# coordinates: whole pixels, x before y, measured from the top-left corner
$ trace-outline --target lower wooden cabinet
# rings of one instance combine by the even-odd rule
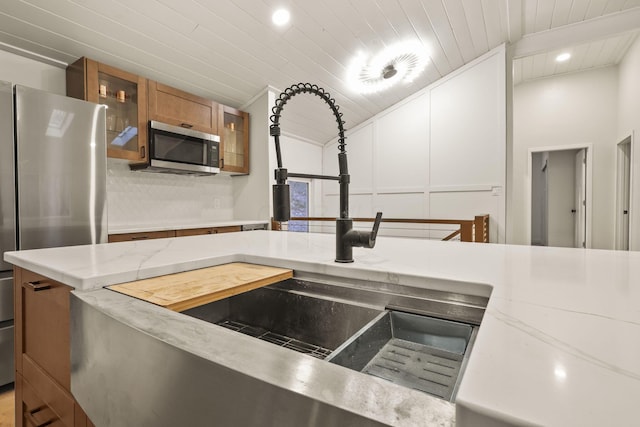
[[[206,227],[201,228],[183,229],[152,232],[129,233],[121,234],[111,234],[108,239],[109,243],[116,242],[142,240],[161,238],[193,236],[198,235],[215,234],[233,232],[238,232],[242,231],[242,226],[236,226]]]
[[[127,241],[146,240],[164,238],[176,237],[176,233],[175,230],[165,230],[167,231],[144,232],[133,233],[117,234],[113,234],[109,235],[108,240],[109,243]]]
[[[70,391],[70,293],[73,288],[26,270],[16,267],[14,271],[15,342],[15,403],[16,427],[31,426],[46,426],[84,427],[91,426],[86,415],[74,399]]]

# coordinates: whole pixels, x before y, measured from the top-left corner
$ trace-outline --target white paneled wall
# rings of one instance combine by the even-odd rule
[[[375,158],[376,180],[376,189],[379,194],[414,193],[424,193],[428,183],[429,169],[429,146],[428,142],[430,110],[430,101],[429,92],[424,92],[407,103],[380,115],[375,122],[376,132]]]
[[[234,198],[230,176],[219,175],[207,177],[188,176],[131,171],[126,161],[108,159],[107,185],[108,205],[108,219],[109,227],[120,226],[187,224],[191,222],[208,221],[225,221],[234,219]]]
[[[478,63],[467,71],[435,87],[431,92],[432,103],[430,148],[431,166],[430,183],[431,187],[480,185],[499,186],[504,182],[505,140],[505,82],[503,78],[505,64],[497,55],[489,59]]]
[[[386,217],[407,218],[471,219],[476,215],[491,214],[491,242],[504,242],[506,159],[506,97],[505,48],[500,47],[402,102],[377,115],[347,133],[347,148],[351,178],[350,217],[370,217],[380,210]],[[338,215],[338,187],[333,182],[324,183],[323,216],[334,216]],[[384,224],[380,234],[432,237],[442,236],[445,232],[426,233],[421,230]],[[338,175],[336,142],[326,146],[324,152],[324,174]]]
[[[635,250],[640,250],[640,78],[640,38],[639,36],[619,65],[619,81],[618,96],[619,112],[616,144],[631,134],[633,138],[632,157],[632,189],[630,216],[630,249]]]
[[[351,133],[347,131],[346,148],[348,160],[348,169],[351,176],[350,193],[361,195],[371,195],[374,181],[373,172],[373,148],[374,150],[373,137],[374,133],[372,123],[359,128],[357,132]],[[339,171],[338,162],[338,152],[337,143],[335,142],[326,146],[323,151],[323,166],[325,175],[338,176]],[[339,193],[339,183],[326,181],[323,186],[325,195],[332,195],[337,196]]]
[[[290,173],[322,174],[323,151],[322,146],[316,143],[305,140],[288,135],[282,135],[280,139],[283,165]],[[309,182],[309,191],[310,205],[309,216],[316,216],[320,215],[320,207],[322,200],[322,185],[316,180],[312,180],[296,178],[291,179]],[[271,173],[273,180],[273,169]]]

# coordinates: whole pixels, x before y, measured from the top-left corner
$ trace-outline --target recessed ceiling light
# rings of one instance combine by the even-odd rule
[[[288,10],[284,9],[278,9],[273,13],[272,17],[272,21],[275,25],[280,26],[282,26],[288,23],[290,19],[290,13]]]
[[[362,94],[378,92],[386,89],[401,81],[409,83],[421,74],[426,66],[428,59],[428,52],[420,42],[410,41],[389,46],[379,53],[371,58],[363,53],[359,53],[352,61],[347,73],[347,80],[351,89]]]
[[[562,53],[557,56],[556,59],[557,62],[563,62],[568,60],[569,58],[570,60],[571,54],[569,53]]]

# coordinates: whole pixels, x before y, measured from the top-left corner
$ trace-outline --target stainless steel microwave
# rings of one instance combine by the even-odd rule
[[[131,164],[132,169],[154,172],[199,175],[209,175],[219,173],[219,148],[220,136],[155,121],[149,121],[149,162],[142,164]]]

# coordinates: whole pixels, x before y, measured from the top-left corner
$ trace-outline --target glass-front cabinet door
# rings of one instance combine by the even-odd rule
[[[99,96],[98,103],[107,105],[106,118],[107,148],[112,157],[118,157],[139,159],[144,159],[146,153],[140,151],[139,140],[140,136],[138,118],[138,106],[139,102],[137,82],[133,82],[107,74],[99,71],[98,76],[99,85],[98,90]]]
[[[222,117],[221,136],[221,170],[227,172],[242,174],[249,174],[249,117],[248,113],[226,106],[220,106],[220,113]]]
[[[67,68],[67,95],[80,98],[97,103],[107,105],[106,118],[106,128],[107,156],[112,157],[126,159],[137,162],[147,161],[147,82],[144,78],[86,58],[82,58]]]

